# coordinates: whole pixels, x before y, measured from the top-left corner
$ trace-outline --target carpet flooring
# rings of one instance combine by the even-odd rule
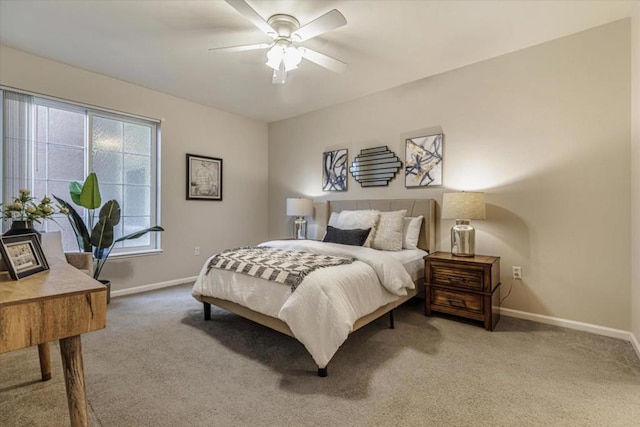
[[[108,308],[107,329],[83,335],[83,352],[91,426],[552,426],[637,426],[640,419],[640,362],[629,342],[503,316],[492,334],[477,325],[442,317],[424,317],[422,303],[411,301],[396,311],[396,329],[389,329],[386,316],[352,334],[328,365],[329,377],[317,378],[315,364],[302,345],[293,339],[212,306],[212,321],[204,322],[201,305],[190,296],[190,286],[184,285],[157,291],[113,299]],[[64,426],[69,424],[58,344],[51,346],[53,380],[40,382],[37,347],[0,355],[0,426]]]

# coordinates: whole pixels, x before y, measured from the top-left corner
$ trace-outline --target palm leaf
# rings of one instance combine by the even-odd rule
[[[150,232],[160,232],[165,230],[161,227],[159,226],[154,226],[141,230],[135,232],[119,238],[114,241],[114,243],[117,243],[121,241],[135,239],[139,238],[146,234]]]
[[[57,202],[64,208],[68,209],[69,213],[67,217],[75,233],[79,248],[82,252],[91,252],[91,244],[88,230],[82,218],[72,206],[64,200],[53,195]]]
[[[82,191],[83,185],[77,181],[73,181],[69,183],[69,190],[72,201],[74,203],[77,205],[81,206],[80,196]]]
[[[118,224],[120,220],[120,207],[117,201],[113,200],[109,200],[101,209],[99,215],[99,220],[91,234],[91,244],[99,250],[110,247],[114,242],[114,226]]]
[[[80,205],[88,209],[97,209],[101,204],[101,198],[98,181],[97,175],[93,172],[88,175],[82,188],[79,201],[80,201]],[[70,184],[70,186],[70,192],[72,189]]]

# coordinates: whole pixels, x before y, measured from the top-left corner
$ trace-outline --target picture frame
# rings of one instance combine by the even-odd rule
[[[348,149],[340,149],[323,153],[322,186],[322,191],[347,191],[347,178],[348,156]]]
[[[405,188],[417,187],[438,186],[443,186],[443,150],[444,134],[440,133],[438,134],[414,137],[405,139]]]
[[[34,233],[27,233],[18,235],[4,236],[0,237],[0,252],[10,276],[13,280],[17,280],[50,269],[40,243],[39,237]]]
[[[186,154],[187,170],[187,191],[186,200],[199,200],[222,201],[223,179],[223,160],[219,158],[205,156],[192,154]]]

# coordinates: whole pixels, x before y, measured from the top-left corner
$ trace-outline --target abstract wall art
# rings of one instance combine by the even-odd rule
[[[442,185],[443,149],[444,134],[436,134],[427,136],[413,137],[405,140],[405,187],[415,187],[438,186]]]
[[[323,153],[322,191],[347,191],[347,173],[348,151],[347,148]]]

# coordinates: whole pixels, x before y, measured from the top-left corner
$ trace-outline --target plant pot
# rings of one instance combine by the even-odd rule
[[[29,233],[36,234],[39,241],[41,241],[41,233],[33,227],[33,221],[27,220],[13,220],[10,228],[3,236],[8,236],[26,234],[31,234]]]
[[[111,303],[110,302],[110,288],[111,282],[108,280],[99,279],[98,281],[104,285],[106,285],[105,286],[107,290],[107,304]]]

